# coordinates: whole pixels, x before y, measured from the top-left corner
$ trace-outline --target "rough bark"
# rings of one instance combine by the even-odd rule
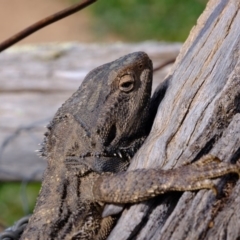
[[[150,168],[161,167],[165,169],[171,169],[181,165],[185,162],[191,162],[196,160],[206,153],[214,154],[224,161],[235,163],[240,157],[240,60],[240,0],[211,0],[207,6],[183,47],[168,79],[168,88],[165,96],[159,107],[157,115],[150,135],[143,146],[136,155],[131,165],[130,170],[137,168]],[[215,180],[220,192],[217,197],[210,190],[203,190],[194,192],[176,193],[169,193],[143,203],[127,207],[118,222],[108,239],[185,239],[240,239],[240,183],[234,175]]]

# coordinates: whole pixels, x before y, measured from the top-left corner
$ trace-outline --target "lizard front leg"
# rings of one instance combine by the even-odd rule
[[[209,188],[215,190],[215,187],[213,183],[210,179],[225,175],[229,173],[236,173],[240,176],[240,167],[232,164],[221,162],[216,158],[210,155],[209,154],[195,163],[187,165],[174,169],[169,170],[153,169],[140,169],[132,171],[115,174],[105,174],[93,176],[87,179],[88,184],[84,185],[89,187],[81,190],[85,197],[90,198],[94,201],[113,203],[133,203],[143,201],[163,193],[170,191],[185,191]]]

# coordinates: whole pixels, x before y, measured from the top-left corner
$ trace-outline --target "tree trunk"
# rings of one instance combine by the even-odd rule
[[[161,167],[165,169],[175,168],[186,162],[191,162],[198,159],[203,155],[209,153],[217,156],[224,161],[235,163],[240,157],[240,60],[240,0],[211,0],[187,39],[168,78],[168,87],[164,98],[160,105],[150,134],[145,143],[135,156],[129,170],[140,168],[150,168]],[[175,239],[227,239],[231,240],[240,239],[240,183],[234,175],[215,180],[220,192],[216,197],[211,190],[203,190],[194,192],[174,193],[165,194],[146,202],[126,207],[108,239]]]

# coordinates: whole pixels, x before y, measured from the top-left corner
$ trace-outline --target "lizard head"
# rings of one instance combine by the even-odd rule
[[[152,79],[152,62],[146,53],[140,52],[136,52],[118,59],[115,61],[104,65],[97,70],[98,74],[94,76],[103,74],[102,77],[95,78],[96,86],[96,92],[91,95],[90,99],[95,99],[95,94],[98,94],[98,102],[93,109],[97,117],[92,125],[92,141],[95,145],[96,152],[103,156],[96,160],[96,164],[101,170],[106,169],[106,170],[113,169],[113,164],[117,169],[127,166],[131,158],[143,142],[147,134],[147,124],[150,99],[151,95]],[[100,108],[95,108],[97,104]],[[93,103],[90,100],[90,105]],[[102,160],[105,156],[105,161]]]
[[[84,162],[94,170],[99,172],[106,171],[111,171],[115,172],[124,169],[129,164],[129,160],[134,154],[143,142],[147,134],[147,125],[152,83],[152,62],[146,53],[142,52],[136,52],[124,56],[112,62],[103,65],[92,70],[85,78],[82,84],[76,92],[63,105],[56,114],[51,124],[50,128],[55,128],[54,126],[67,116],[72,116],[82,130],[84,136],[79,136],[77,143],[79,150],[74,156],[81,155],[82,162]]]
[[[109,64],[109,71],[107,84],[109,89],[109,92],[105,98],[104,106],[98,117],[96,124],[96,132],[101,140],[101,144],[106,147],[112,153],[115,149],[124,148],[128,148],[131,144],[133,142],[145,135],[145,125],[147,121],[151,94],[152,80],[152,63],[147,54],[141,52],[137,52],[125,56]]]

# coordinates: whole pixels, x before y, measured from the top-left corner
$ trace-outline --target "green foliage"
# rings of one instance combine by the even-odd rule
[[[198,17],[204,10],[207,0],[132,0],[99,0],[90,7],[96,17],[97,22],[94,30],[99,34],[103,34],[115,33],[121,36],[126,40],[131,41],[140,41],[149,39],[169,41],[184,41],[188,35],[190,30],[195,24]]]
[[[6,226],[10,226],[11,225],[22,217],[28,214],[32,213],[40,187],[40,183],[29,183],[26,187],[20,183],[12,182],[8,182],[10,183],[0,183],[0,222]],[[26,208],[28,209],[24,209],[24,207]]]

